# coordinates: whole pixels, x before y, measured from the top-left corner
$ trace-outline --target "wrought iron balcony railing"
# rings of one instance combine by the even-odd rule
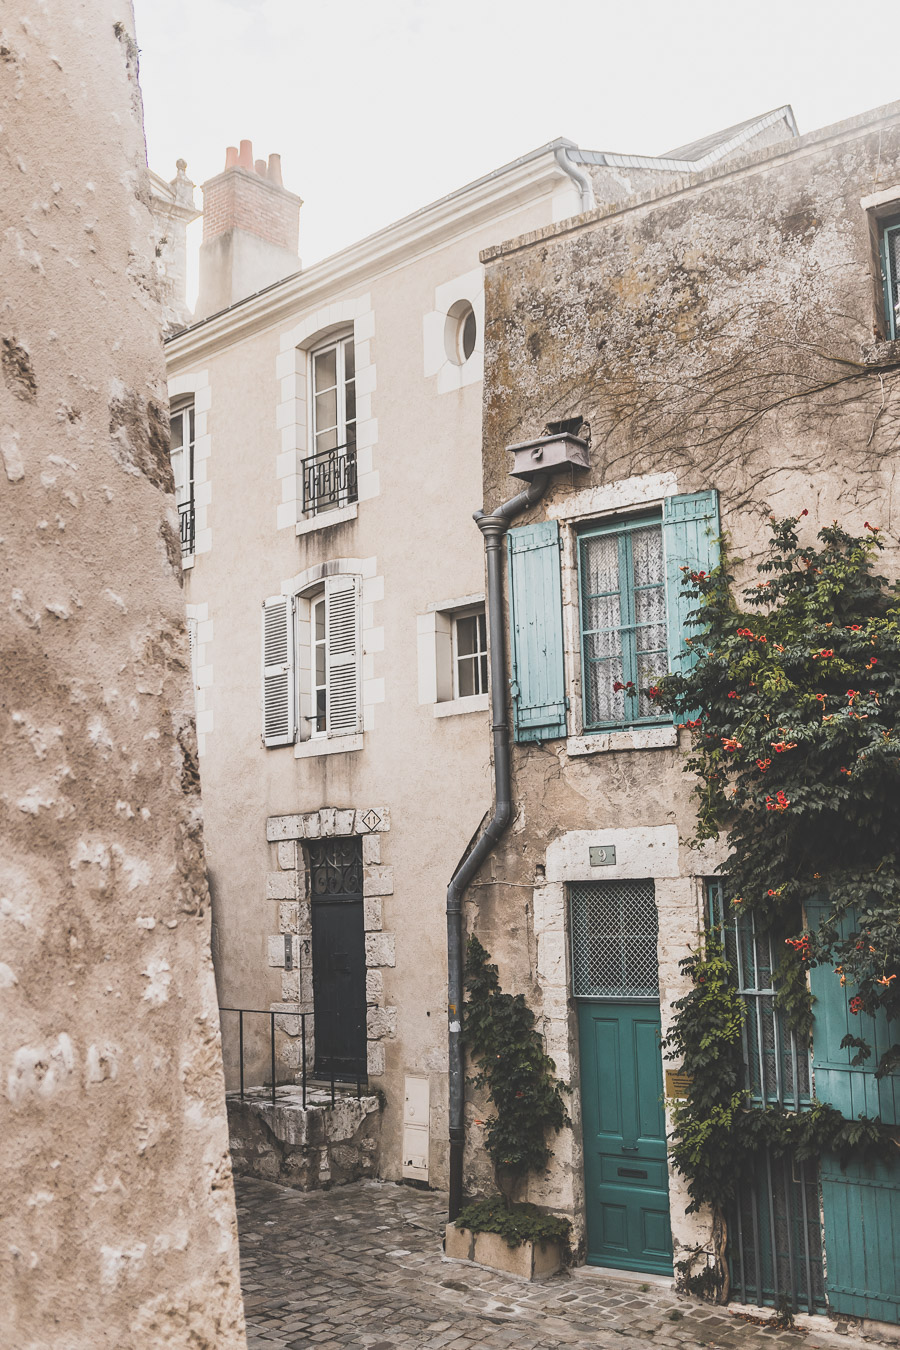
[[[303,509],[306,514],[313,515],[354,503],[357,499],[357,458],[355,446],[342,445],[309,457],[303,463]]]
[[[187,556],[193,554],[195,541],[195,513],[193,500],[179,504],[180,527],[182,556]]]

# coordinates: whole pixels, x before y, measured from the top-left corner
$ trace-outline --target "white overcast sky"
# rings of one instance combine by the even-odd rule
[[[702,0],[348,0],[134,0],[150,165],[168,180],[180,155],[197,185],[223,168],[225,147],[250,137],[256,158],[281,153],[285,185],[302,196],[300,250],[304,265],[315,261],[560,134],[590,149],[655,154],[784,103],[791,103],[802,133],[900,98],[900,73],[888,50],[879,48],[879,25],[845,0],[755,0],[749,4]]]

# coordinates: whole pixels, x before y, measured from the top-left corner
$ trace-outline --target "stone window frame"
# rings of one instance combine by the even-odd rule
[[[281,438],[275,466],[282,497],[276,508],[276,527],[303,535],[356,519],[360,504],[380,495],[380,475],[375,463],[378,440],[378,422],[372,411],[377,382],[374,355],[375,317],[369,293],[336,301],[317,309],[280,334],[279,351],[275,363],[275,375],[279,390],[275,421]],[[342,330],[353,333],[355,353],[357,480],[357,502],[307,519],[302,510],[303,462],[308,452],[310,423],[309,412],[309,352]]]
[[[362,729],[357,735],[299,740],[294,745],[294,757],[298,758],[363,750],[365,733],[374,730],[377,706],[385,702],[385,677],[376,675],[376,657],[384,652],[385,637],[383,625],[375,623],[375,606],[384,601],[384,576],[377,573],[377,557],[361,558],[334,558],[314,565],[281,583],[281,594],[292,599],[325,581],[327,577],[341,574],[358,576],[361,580],[361,631],[360,674]],[[295,699],[300,688],[300,672],[296,671]]]
[[[594,521],[603,522],[639,508],[661,508],[664,499],[679,493],[677,478],[671,471],[658,474],[640,475],[571,493],[562,501],[548,503],[548,517],[560,523],[564,659],[569,707],[565,750],[569,758],[621,750],[660,749],[678,746],[678,730],[672,725],[638,725],[630,728],[585,734],[583,724],[581,670],[581,601],[578,578],[578,527]]]
[[[485,594],[481,592],[445,601],[429,603],[426,614],[417,615],[418,702],[420,706],[431,706],[434,718],[488,711],[489,691],[460,698],[457,690],[455,632],[458,618],[478,612],[486,615]]]
[[[384,927],[384,898],[394,894],[393,867],[382,862],[383,838],[391,829],[390,808],[381,806],[358,809],[325,807],[311,812],[270,816],[267,820],[266,841],[275,847],[278,869],[267,872],[265,900],[278,903],[278,932],[268,938],[268,966],[281,969],[282,1001],[270,1004],[270,1012],[313,1014],[311,938],[311,904],[305,855],[302,845],[304,841],[336,836],[359,836],[362,840],[367,1022],[367,1070],[370,1080],[385,1074],[385,1040],[395,1040],[397,1028],[397,1007],[385,1000],[384,970],[396,967],[395,935]],[[299,1070],[299,1024],[294,1017],[275,1018],[280,1037],[277,1051],[282,1061]],[[308,1039],[308,1057],[312,1052],[314,1037]]]
[[[208,510],[212,500],[212,483],[210,479],[208,462],[211,452],[211,439],[208,427],[208,416],[212,401],[212,395],[209,372],[205,370],[176,375],[168,380],[168,396],[171,403],[192,398],[194,407],[193,493],[195,526],[193,554],[182,556],[183,571],[193,567],[197,556],[210,551],[212,547],[212,530],[209,523]]]

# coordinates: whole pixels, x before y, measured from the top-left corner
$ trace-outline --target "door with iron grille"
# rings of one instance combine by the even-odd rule
[[[321,1077],[352,1081],[366,1076],[366,976],[364,931],[361,839],[354,837],[312,841],[308,844],[311,886],[312,958],[314,1007],[315,1075]]]
[[[589,1263],[616,1268],[670,1274],[673,1268],[669,1207],[661,1053],[657,944],[658,924],[653,880],[572,883],[569,888],[573,981],[578,1010]]]

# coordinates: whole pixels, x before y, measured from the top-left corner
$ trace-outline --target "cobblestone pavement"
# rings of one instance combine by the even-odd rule
[[[633,1350],[651,1344],[661,1350],[760,1350],[777,1345],[780,1350],[850,1350],[863,1344],[855,1338],[817,1329],[804,1333],[762,1328],[721,1310],[676,1296],[665,1284],[612,1278],[584,1266],[535,1285],[443,1257],[441,1242],[445,1213],[445,1197],[388,1183],[362,1182],[324,1192],[304,1193],[247,1177],[236,1179],[242,1277],[250,1350],[294,1350],[298,1347],[362,1347],[372,1350],[544,1350],[571,1347],[575,1350]]]

